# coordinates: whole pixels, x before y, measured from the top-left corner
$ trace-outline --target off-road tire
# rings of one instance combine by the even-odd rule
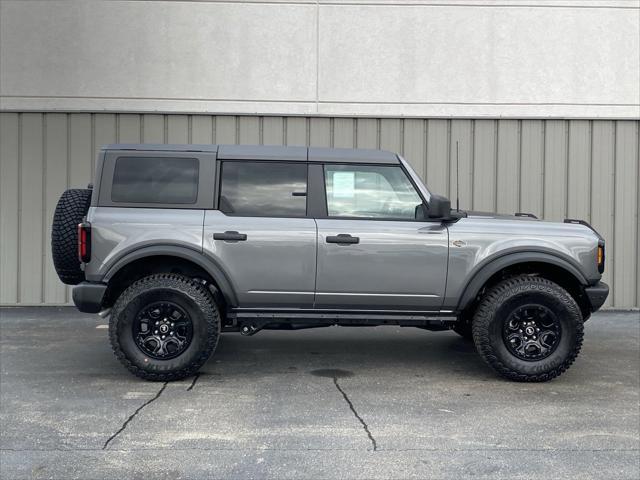
[[[205,285],[190,278],[176,274],[155,274],[136,281],[123,292],[113,306],[109,324],[109,337],[115,355],[130,372],[143,379],[153,381],[174,381],[194,375],[216,349],[220,332],[220,313],[212,295]],[[188,347],[179,356],[166,360],[150,358],[136,344],[133,333],[133,323],[139,311],[154,301],[170,301],[178,305],[189,314],[193,327],[193,337]]]
[[[88,211],[90,205],[92,190],[86,189],[71,189],[64,192],[57,203],[52,224],[51,241],[52,256],[56,272],[62,282],[69,285],[76,285],[85,279],[78,256],[77,243],[77,232],[78,224],[82,222]]]
[[[554,282],[543,278],[523,275],[504,280],[489,290],[482,299],[475,313],[472,325],[473,338],[478,352],[485,362],[501,375],[511,380],[526,382],[541,382],[551,380],[566,371],[574,361],[579,353],[583,342],[583,318],[579,307],[570,294]],[[520,305],[538,304],[552,311],[560,323],[562,333],[555,349],[549,356],[540,360],[523,360],[510,352],[503,339],[503,323],[511,313]]]

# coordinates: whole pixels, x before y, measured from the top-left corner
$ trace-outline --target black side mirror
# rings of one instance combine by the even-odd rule
[[[451,204],[449,199],[441,195],[432,194],[430,198],[428,212],[428,218],[440,218],[445,219],[451,217]]]
[[[424,203],[415,206],[415,219],[418,220],[426,220],[428,217],[428,209]]]

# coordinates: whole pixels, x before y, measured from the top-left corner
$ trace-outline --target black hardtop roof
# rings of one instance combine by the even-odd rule
[[[136,151],[190,152],[206,152],[217,153],[217,158],[222,159],[257,160],[277,160],[311,162],[339,162],[397,164],[399,160],[396,154],[385,150],[338,148],[291,146],[241,145],[177,144],[112,144],[101,147],[103,150]]]

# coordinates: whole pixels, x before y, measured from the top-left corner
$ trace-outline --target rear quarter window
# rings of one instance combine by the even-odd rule
[[[199,162],[197,158],[147,157],[129,157],[123,156],[116,159],[111,192],[111,201],[115,203],[177,204],[195,204],[198,196],[199,170]]]

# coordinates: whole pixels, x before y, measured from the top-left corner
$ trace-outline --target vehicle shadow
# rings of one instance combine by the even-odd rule
[[[201,370],[203,374],[214,373],[220,378],[228,375],[241,375],[243,370],[251,370],[253,375],[260,372],[273,374],[322,369],[338,369],[362,374],[393,371],[400,375],[404,372],[418,376],[435,374],[442,375],[454,374],[460,376],[496,378],[478,355],[472,342],[464,339],[452,332],[428,332],[417,329],[392,327],[360,328],[330,327],[319,329],[295,331],[262,331],[249,338],[235,333],[227,333],[222,335],[216,352]]]

